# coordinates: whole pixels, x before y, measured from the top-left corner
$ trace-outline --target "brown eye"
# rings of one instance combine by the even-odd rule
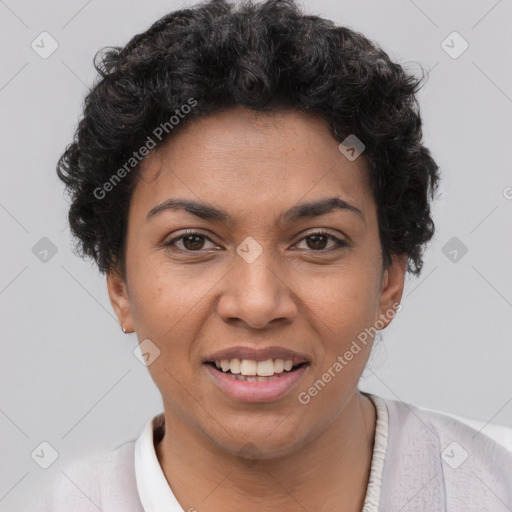
[[[168,242],[167,241],[164,245],[174,250],[185,252],[203,252],[202,249],[204,248],[206,241],[212,242],[213,243],[209,237],[202,233],[193,231],[184,233],[180,236],[174,238]],[[181,241],[181,247],[177,244]]]
[[[308,243],[309,248],[314,250],[325,249],[325,247],[327,242],[327,238],[325,235],[321,235],[315,234],[317,235],[312,235],[307,237],[308,241],[312,243]]]
[[[301,243],[304,239],[306,241],[307,249],[318,252],[327,252],[338,249],[348,246],[348,243],[326,232],[317,232],[308,235],[301,240]],[[328,246],[329,239],[333,241],[332,246]]]
[[[187,235],[189,236],[182,237],[184,247],[188,250],[196,250],[201,249],[204,244],[204,236],[200,235]]]

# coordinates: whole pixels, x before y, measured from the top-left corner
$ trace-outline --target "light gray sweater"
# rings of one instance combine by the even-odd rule
[[[377,408],[377,421],[370,477],[363,512],[512,512],[512,453],[493,440],[457,420],[443,414],[423,410],[413,405],[368,394]],[[183,512],[165,479],[154,450],[153,431],[164,419],[159,414],[149,421],[140,437],[98,457],[75,462],[64,471],[45,495],[28,508],[32,512],[167,512]]]

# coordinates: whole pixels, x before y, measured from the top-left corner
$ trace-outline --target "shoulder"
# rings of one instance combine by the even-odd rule
[[[104,512],[142,512],[137,490],[134,466],[134,451],[135,441],[129,441],[114,449],[100,454],[79,459],[67,465],[59,474],[45,494],[37,500],[36,510],[42,512],[68,512],[72,510],[78,512],[96,512],[100,509]]]
[[[499,511],[512,509],[512,453],[499,443],[468,425],[446,414],[423,409],[415,405],[394,400],[382,399],[386,405],[388,416],[387,446],[384,471],[385,479],[396,504],[402,503],[404,496],[409,496],[412,504],[417,503],[417,509],[412,505],[410,510],[419,510],[423,507],[430,506],[440,510],[492,510]]]
[[[390,421],[394,420],[395,428],[399,428],[396,422],[400,422],[400,429],[402,433],[410,431],[412,439],[417,438],[422,433],[430,432],[433,438],[438,439],[442,459],[450,466],[460,466],[471,457],[474,461],[482,464],[489,463],[493,466],[512,472],[512,452],[508,451],[505,447],[485,434],[482,429],[479,430],[447,414],[424,409],[415,405],[394,400],[385,400],[390,414]],[[512,473],[508,475],[512,477]]]

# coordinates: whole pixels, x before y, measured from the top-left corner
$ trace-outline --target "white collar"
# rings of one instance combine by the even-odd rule
[[[182,508],[176,499],[166,479],[157,457],[154,445],[154,431],[163,424],[164,419],[163,412],[150,419],[135,444],[135,474],[138,491],[141,503],[145,512],[183,512]],[[375,405],[377,412],[377,419],[375,433],[375,439],[368,487],[362,512],[378,512],[378,506],[380,498],[382,475],[388,437],[388,413],[385,401],[380,397],[365,393]]]
[[[162,424],[164,418],[162,413],[152,418],[146,425],[142,433],[137,440],[135,446],[135,473],[137,486],[141,503],[145,512],[183,512],[182,508],[176,499],[168,483],[158,460],[155,450],[153,438],[155,427]]]

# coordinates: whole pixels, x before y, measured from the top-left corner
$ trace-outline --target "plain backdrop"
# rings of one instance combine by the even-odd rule
[[[100,47],[123,44],[164,14],[193,2],[149,0],[138,2],[83,0],[55,1],[0,0],[0,101],[1,123],[0,223],[3,249],[0,253],[0,299],[2,348],[0,362],[0,510],[13,510],[27,493],[46,484],[69,462],[85,454],[107,450],[138,436],[148,419],[162,409],[160,397],[145,367],[134,357],[136,334],[123,335],[108,299],[105,281],[92,262],[79,259],[72,251],[63,186],[55,174],[56,161],[72,138],[84,97],[96,76],[91,60]],[[437,232],[426,253],[421,278],[407,279],[401,310],[376,347],[359,387],[382,396],[512,427],[512,275],[509,268],[512,260],[512,175],[510,162],[512,101],[512,2],[508,0],[452,1],[304,0],[301,5],[310,13],[322,15],[368,36],[411,72],[420,75],[419,63],[430,75],[419,96],[424,126],[424,140],[442,170],[442,184],[434,209]],[[46,31],[59,46],[46,60],[31,46]],[[52,451],[41,442],[50,443],[59,458],[45,471],[30,454]],[[40,249],[51,247],[46,261],[41,261]]]

